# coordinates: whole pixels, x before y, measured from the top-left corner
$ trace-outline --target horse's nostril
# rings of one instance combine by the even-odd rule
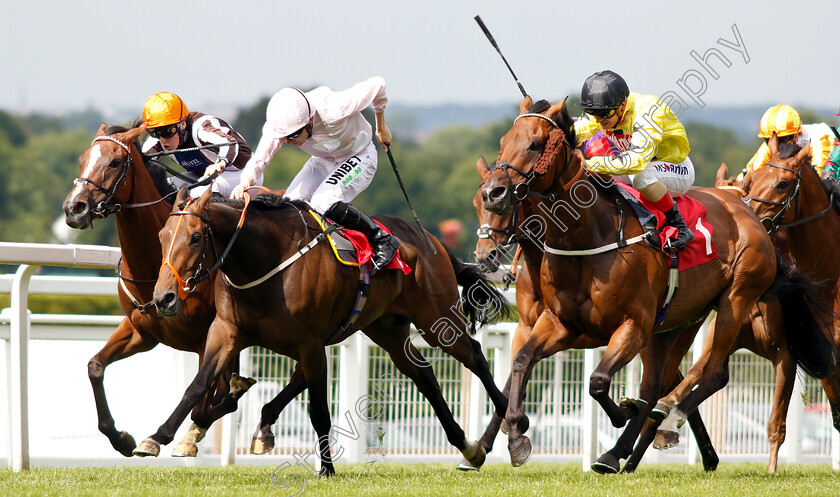
[[[87,210],[87,204],[83,202],[77,202],[72,205],[71,213],[77,215],[83,213]]]
[[[495,188],[494,188],[490,191],[489,195],[490,199],[500,199],[504,197],[507,191],[506,187],[500,186]]]

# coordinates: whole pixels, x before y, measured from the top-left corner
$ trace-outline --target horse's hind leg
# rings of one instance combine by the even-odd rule
[[[318,437],[318,455],[321,461],[320,476],[333,476],[335,472],[330,451],[331,443],[329,432],[332,426],[329,408],[329,402],[327,386],[327,359],[324,346],[316,344],[299,348],[300,362],[300,367],[310,394],[310,419]]]
[[[439,384],[430,365],[413,345],[410,340],[410,325],[408,321],[394,325],[390,323],[385,324],[384,317],[364,329],[365,333],[378,345],[388,353],[396,367],[404,374],[412,380],[418,389],[430,403],[447,436],[447,440],[460,451],[474,467],[479,467],[484,463],[485,453],[483,447],[476,442],[468,442],[462,428],[458,425],[441,392]]]
[[[287,385],[268,403],[262,407],[260,422],[252,439],[251,450],[251,454],[261,455],[270,451],[274,448],[275,438],[271,430],[271,428],[278,418],[283,409],[295,398],[307,388],[306,380],[300,366],[300,363],[296,363],[293,373]]]
[[[107,436],[112,446],[124,456],[131,457],[136,444],[132,436],[126,432],[117,430],[109,408],[104,387],[104,372],[106,367],[112,363],[140,352],[149,351],[159,343],[150,336],[137,331],[127,318],[120,323],[103,348],[91,358],[88,364],[88,375],[93,390],[98,419],[98,427],[100,432]]]

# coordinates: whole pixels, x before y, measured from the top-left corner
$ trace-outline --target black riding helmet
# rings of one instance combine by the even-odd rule
[[[614,72],[609,70],[597,72],[586,79],[581,90],[581,101],[576,105],[585,110],[605,110],[618,108],[621,103],[629,96],[629,89],[627,84],[621,76]]]

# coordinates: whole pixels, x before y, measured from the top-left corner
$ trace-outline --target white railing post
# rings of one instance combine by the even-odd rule
[[[591,466],[597,458],[597,435],[598,407],[596,402],[589,394],[589,379],[593,372],[595,371],[600,353],[597,349],[586,349],[584,352],[584,362],[582,388],[581,396],[583,416],[582,429],[582,467],[583,471],[587,472],[591,470]]]
[[[780,452],[787,464],[802,462],[802,431],[804,408],[803,394],[804,390],[803,376],[802,372],[797,367],[797,373],[791,397],[786,423],[786,435],[784,444],[780,447]]]
[[[368,420],[364,416],[371,399],[366,404],[362,399],[368,395],[369,375],[369,350],[367,340],[361,332],[357,332],[339,345],[339,397],[337,418],[333,420],[334,428],[332,434],[337,438],[335,448],[341,451],[340,461],[346,463],[358,463],[366,461]],[[361,405],[362,413],[357,412],[357,404],[361,401],[365,404]]]
[[[10,323],[11,341],[11,378],[10,376],[12,404],[10,421],[11,425],[11,449],[10,460],[13,471],[17,472],[29,469],[30,465],[28,419],[28,347],[30,324],[28,306],[28,287],[32,275],[38,267],[34,265],[21,265],[16,272],[11,295],[11,319]]]
[[[834,470],[840,470],[840,432],[832,428],[831,433],[831,446],[830,450],[831,458],[831,465]]]
[[[466,431],[468,440],[473,441],[478,440],[483,432],[482,422],[485,409],[484,401],[487,397],[485,390],[479,379],[468,369],[462,366],[462,374],[468,375],[469,386],[468,423]],[[478,333],[474,338],[481,345],[482,353],[486,356],[486,349],[484,346],[484,333]]]
[[[502,334],[501,347],[496,350],[494,357],[493,375],[498,387],[503,389],[511,373],[512,353],[512,343],[515,332]],[[492,454],[502,457],[506,462],[510,462],[506,455],[509,453],[507,447],[507,437],[500,432],[494,440]]]
[[[237,410],[224,416],[221,421],[221,445],[220,450],[221,460],[220,462],[222,466],[234,465],[235,463],[237,430],[240,411]],[[250,377],[250,366],[251,361],[250,354],[250,349],[245,349],[239,353],[239,372],[244,377]]]

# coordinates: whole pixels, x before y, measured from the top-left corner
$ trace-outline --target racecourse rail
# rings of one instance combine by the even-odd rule
[[[85,245],[28,244],[0,242],[0,264],[20,265],[14,275],[0,275],[0,294],[11,294],[11,307],[0,312],[0,338],[5,349],[6,377],[4,397],[8,398],[6,465],[19,472],[32,465],[163,464],[277,464],[305,459],[314,464],[315,436],[308,419],[306,393],[289,405],[273,428],[278,441],[274,452],[263,456],[249,455],[250,439],[259,418],[260,407],[277,393],[289,378],[293,361],[256,347],[243,352],[240,359],[242,373],[259,381],[241,400],[238,412],[227,415],[209,431],[196,460],[173,460],[164,454],[156,460],[126,459],[102,444],[105,437],[96,433],[95,414],[83,422],[91,433],[79,439],[73,451],[30,456],[30,406],[55,392],[30,390],[30,374],[44,374],[44,369],[30,367],[30,343],[62,344],[106,341],[123,316],[32,314],[28,309],[29,294],[117,296],[116,277],[34,275],[41,265],[86,268],[113,268],[120,258],[119,248]],[[359,332],[330,350],[329,385],[335,434],[334,456],[337,463],[381,460],[415,462],[459,461],[460,455],[447,441],[428,404],[406,378],[397,373],[385,354]],[[540,363],[532,375],[525,406],[531,420],[530,436],[534,444],[534,461],[580,461],[584,470],[603,451],[610,447],[618,433],[587,393],[588,378],[597,363],[602,350],[566,351]],[[722,461],[744,460],[767,462],[766,423],[774,388],[774,376],[770,362],[741,350],[730,360],[730,384],[700,407]],[[781,463],[829,463],[840,470],[840,436],[832,429],[826,401],[819,383],[799,373],[787,420],[787,438],[781,450]],[[470,438],[478,439],[490,418],[491,406],[480,383],[454,360],[427,346],[419,335],[413,341],[433,366],[443,393]],[[156,360],[152,371],[165,375],[159,389],[170,389],[168,400],[151,405],[139,403],[141,415],[162,423],[197,370],[197,356],[160,347],[167,358]],[[498,383],[502,385],[509,373],[514,322],[486,326],[476,337],[484,349]],[[698,455],[692,435],[681,429],[681,445],[664,453],[650,449],[643,462],[698,462]],[[642,370],[637,358],[614,379],[612,395],[635,395]],[[68,418],[74,410],[93,409],[89,385],[73,392],[75,405],[57,406]],[[52,376],[82,372],[89,356],[50,366]],[[133,378],[149,374],[150,356],[141,353],[122,378]],[[507,462],[506,437],[499,436],[488,462]],[[79,444],[100,447],[95,456],[79,455]],[[685,362],[701,351],[702,331]],[[138,440],[152,433],[128,431]],[[109,396],[122,385],[106,384]],[[50,429],[49,423],[40,423],[36,433]],[[111,397],[112,410],[119,404]]]

